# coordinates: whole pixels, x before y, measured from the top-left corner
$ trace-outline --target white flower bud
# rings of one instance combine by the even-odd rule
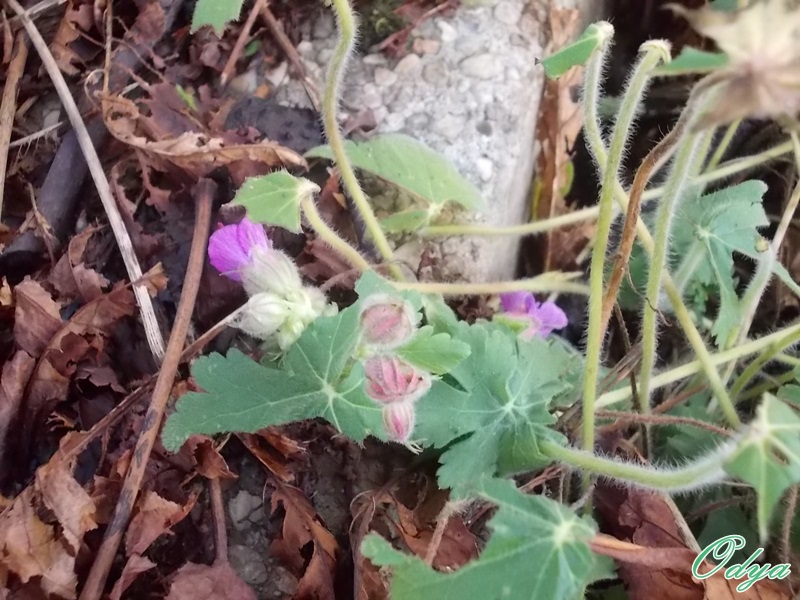
[[[287,255],[280,251],[269,248],[255,247],[253,251],[250,263],[241,269],[241,276],[244,287],[247,293],[252,296],[259,293],[270,292],[285,297],[291,292],[302,289],[302,283],[296,265]]]
[[[237,326],[248,334],[263,340],[267,339],[278,331],[291,314],[292,308],[290,304],[273,293],[257,293],[250,298],[244,308],[242,314],[238,320]]]

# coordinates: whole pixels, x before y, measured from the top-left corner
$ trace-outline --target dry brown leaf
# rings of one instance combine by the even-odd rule
[[[789,599],[791,595],[785,582],[761,580],[744,593],[733,592],[740,581],[725,581],[722,569],[708,579],[699,581],[693,577],[692,566],[698,552],[688,548],[670,507],[659,494],[647,491],[600,485],[595,496],[603,531],[614,536],[599,536],[593,544],[599,553],[613,557],[617,562],[620,576],[625,583],[630,600],[647,600],[658,597],[680,600],[734,600],[768,600]],[[713,568],[713,563],[705,561],[701,572],[707,572]]]
[[[306,160],[295,152],[277,144],[267,141],[250,144],[228,144],[221,138],[194,131],[188,131],[174,138],[154,140],[149,139],[140,132],[139,122],[148,118],[141,115],[135,103],[123,97],[104,98],[104,119],[109,130],[117,139],[144,152],[156,168],[167,171],[167,165],[175,165],[198,177],[205,176],[218,167],[230,164],[236,161],[247,160],[262,163],[274,167],[282,166],[307,168]]]
[[[75,371],[76,364],[92,348],[101,351],[104,346],[104,338],[109,335],[117,321],[122,317],[132,315],[135,309],[134,297],[130,289],[119,283],[112,291],[81,307],[66,323],[53,333],[31,378],[23,423],[23,439],[32,439],[34,431],[57,402],[65,398],[70,379]]]
[[[16,302],[14,327],[14,337],[18,346],[34,357],[38,357],[48,345],[57,331],[62,327],[63,323],[60,314],[61,305],[53,300],[50,294],[37,282],[27,278],[13,288]]]
[[[285,459],[286,455],[282,455],[276,447],[272,444],[261,434],[252,434],[242,433],[236,435],[256,459],[281,481],[285,483],[293,481],[294,475]]]
[[[80,297],[86,303],[93,300],[102,295],[102,290],[109,285],[108,280],[91,268],[87,268],[83,261],[86,247],[90,239],[99,229],[93,227],[89,227],[71,239],[67,249],[49,275],[48,280],[59,293],[63,300],[73,300]]]
[[[571,150],[581,130],[583,122],[580,106],[573,98],[572,90],[580,86],[582,79],[582,67],[575,67],[556,80],[545,79],[537,123],[537,139],[539,146],[536,168],[536,196],[533,208],[533,219],[542,220],[569,213],[570,209],[565,202],[565,195],[569,184],[571,164]],[[535,267],[543,271],[556,270],[574,270],[577,257],[594,231],[594,223],[561,228],[548,232],[537,239],[537,255],[542,257],[543,263]],[[575,39],[581,24],[580,12],[576,9],[559,9],[551,6],[548,11],[550,33],[549,48],[556,49],[563,47]]]
[[[138,503],[139,509],[132,519],[126,535],[126,554],[129,556],[137,554],[141,555],[160,535],[171,534],[171,528],[185,518],[192,509],[198,498],[198,494],[193,494],[183,506],[165,499],[152,491],[148,491],[140,499]]]
[[[129,558],[119,578],[115,583],[113,588],[109,596],[110,600],[120,600],[122,595],[140,574],[149,570],[157,565],[147,558],[139,555],[134,555]]]
[[[53,513],[61,526],[61,534],[66,540],[73,556],[77,553],[85,533],[97,527],[95,519],[95,506],[93,500],[74,478],[67,465],[59,460],[51,460],[49,463],[39,468],[36,473],[36,483],[37,489],[44,503]]]
[[[478,556],[478,549],[476,537],[468,529],[459,515],[455,515],[448,520],[445,530],[433,561],[433,566],[438,569],[457,569]],[[394,509],[396,509],[399,521],[397,529],[404,542],[413,553],[422,558],[426,557],[433,533],[433,527],[420,523],[417,513],[410,509],[392,497]]]
[[[213,440],[209,438],[204,438],[194,449],[194,457],[197,463],[197,472],[208,479],[236,480],[238,476],[230,470],[225,460],[219,452],[214,446]]]
[[[192,563],[188,563],[178,570],[173,580],[167,600],[256,600],[256,596],[252,589],[243,582],[227,562],[220,562],[210,566]]]
[[[79,55],[71,48],[71,44],[80,38],[82,30],[89,30],[92,25],[92,4],[86,4],[76,7],[70,2],[60,22],[50,46],[51,51],[61,71],[68,75],[77,75],[80,71],[75,65],[81,61]]]
[[[271,510],[273,515],[281,504],[285,513],[281,536],[276,538],[271,545],[271,551],[282,560],[299,579],[298,589],[303,591],[302,597],[298,590],[298,598],[313,598],[334,600],[333,579],[339,547],[334,537],[325,527],[313,506],[300,490],[292,486],[278,484],[271,497]],[[308,544],[312,545],[311,560],[306,564],[304,549]]]
[[[9,284],[5,276],[0,279],[0,307],[13,307],[14,303],[13,293]]]
[[[23,350],[19,350],[3,365],[2,374],[0,378],[0,470],[4,469],[4,458],[9,429],[16,421],[26,387],[35,366],[35,359]]]

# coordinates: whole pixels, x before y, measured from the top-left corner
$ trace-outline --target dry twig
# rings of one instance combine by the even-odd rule
[[[131,281],[138,281],[143,274],[132,245],[131,239],[126,229],[98,156],[77,106],[48,46],[30,17],[16,0],[7,0],[8,4],[20,18],[27,33],[54,85],[72,126],[96,187]],[[153,307],[152,301],[145,287],[134,285],[134,290],[151,353],[158,363],[164,356],[164,342]]]
[[[220,77],[221,86],[225,86],[233,73],[235,66],[243,51],[245,46],[249,40],[251,30],[256,18],[262,9],[267,6],[267,0],[256,0],[243,26],[232,50],[225,64]]]
[[[5,85],[0,106],[0,216],[2,216],[9,144],[11,137],[16,107],[19,81],[23,73],[27,59],[28,51],[28,46],[26,35],[21,32],[16,35],[14,55],[7,68]]]
[[[152,396],[123,486],[114,513],[80,596],[80,600],[98,600],[102,595],[106,580],[126,528],[144,476],[146,466],[157,438],[164,413],[181,359],[182,351],[190,324],[202,273],[211,219],[211,211],[217,185],[208,179],[200,179],[193,191],[196,203],[196,217],[190,253],[182,292],[164,360],[153,390]]]

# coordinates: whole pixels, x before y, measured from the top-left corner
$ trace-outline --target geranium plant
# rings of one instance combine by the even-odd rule
[[[687,14],[699,31],[716,40],[723,55],[683,54],[678,68],[670,67],[670,45],[661,41],[645,42],[630,75],[609,136],[604,135],[598,116],[604,69],[614,29],[607,23],[595,24],[574,44],[543,62],[551,78],[585,62],[583,104],[586,138],[603,182],[597,207],[590,212],[598,220],[587,287],[558,272],[528,280],[481,285],[425,284],[408,281],[394,259],[386,229],[437,230],[431,219],[439,209],[417,211],[388,226],[377,221],[354,170],[336,121],[339,84],[355,38],[355,24],[348,0],[333,0],[340,40],[331,61],[324,98],[324,120],[329,146],[311,154],[331,157],[383,263],[375,265],[331,228],[316,210],[316,185],[281,171],[248,183],[235,201],[248,209],[249,220],[217,230],[211,238],[208,255],[220,274],[241,282],[250,298],[234,323],[276,350],[264,365],[235,350],[198,359],[191,371],[201,391],[184,394],[162,432],[165,447],[176,451],[190,435],[248,431],[320,416],[357,443],[370,436],[417,451],[426,447],[439,450],[438,484],[456,503],[481,499],[498,507],[488,526],[492,534],[478,558],[455,572],[437,572],[418,558],[398,551],[376,533],[366,537],[360,550],[376,564],[392,568],[392,599],[575,598],[610,569],[591,544],[598,531],[591,512],[592,481],[599,477],[623,485],[673,492],[705,490],[737,480],[755,489],[754,513],[762,543],[769,539],[779,498],[800,479],[800,417],[788,391],[775,385],[752,386],[762,367],[800,341],[800,325],[792,324],[759,339],[749,339],[750,326],[764,290],[776,276],[797,292],[797,286],[775,258],[800,196],[796,189],[771,242],[758,231],[768,223],[761,202],[766,186],[755,180],[707,191],[712,183],[800,146],[792,128],[787,141],[763,154],[719,165],[725,149],[710,151],[717,126],[734,130],[744,116],[790,118],[800,105],[800,89],[786,69],[800,62],[800,17],[780,0],[771,0],[738,12],[717,12],[709,8]],[[634,299],[642,313],[641,354],[635,401],[649,458],[648,464],[605,455],[596,449],[597,409],[630,401],[633,392],[625,386],[599,392],[608,320],[624,279],[639,287]],[[303,222],[360,272],[356,303],[338,310],[320,291],[304,283],[291,259],[272,246],[259,222],[298,230]],[[711,71],[695,85],[677,125],[650,151],[629,189],[619,180],[626,149],[648,87],[654,76]],[[711,423],[725,434],[677,465],[659,456],[652,412],[660,387],[691,377],[700,385],[684,429]],[[510,476],[555,464],[582,475],[585,496],[576,508],[518,490]],[[567,325],[566,315],[542,294],[555,291],[589,294],[585,352],[576,351],[553,334]],[[656,363],[660,320],[665,316],[675,319],[694,353],[694,359],[658,372]],[[460,321],[442,297],[476,292],[499,294],[501,310],[494,320]],[[736,285],[733,258],[749,257],[754,267],[747,286]],[[612,221],[625,212],[619,252],[608,253]],[[766,26],[778,22],[774,38],[762,36],[758,45],[739,32]],[[450,201],[472,206],[471,187],[460,184]],[[669,164],[664,185],[647,187],[657,165]],[[450,225],[440,232],[481,234],[480,227]],[[659,199],[653,217],[640,217],[641,202]],[[713,298],[717,313],[707,315],[694,299]],[[539,232],[562,223],[557,219],[530,229]],[[362,164],[380,165],[380,152]],[[389,140],[372,145],[398,151]],[[747,103],[730,106],[737,92]]]

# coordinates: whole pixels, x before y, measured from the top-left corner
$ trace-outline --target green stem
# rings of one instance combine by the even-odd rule
[[[604,337],[602,318],[602,306],[604,294],[604,267],[613,214],[615,186],[627,142],[641,102],[654,68],[661,62],[669,59],[669,48],[664,42],[647,42],[642,47],[643,53],[631,77],[615,122],[605,165],[599,202],[599,215],[590,268],[590,282],[589,317],[586,347],[586,369],[584,374],[582,435],[583,447],[588,451],[592,451],[594,446],[594,408],[597,392],[597,383]],[[593,111],[589,108],[585,123],[594,118]],[[591,100],[584,100],[585,105],[592,105]]]
[[[729,125],[727,129],[710,160],[705,170],[710,171],[714,170],[718,166],[727,150],[741,123],[741,119],[737,119]]]
[[[304,214],[309,223],[321,239],[329,245],[350,263],[352,267],[360,271],[370,270],[372,268],[368,261],[354,248],[344,240],[326,223],[317,210],[313,199],[310,195],[303,198],[300,204]]]
[[[800,336],[800,322],[799,322],[761,338],[745,343],[740,346],[714,354],[708,354],[708,363],[716,373],[716,367],[731,361],[760,352],[783,339],[792,336]],[[661,373],[653,377],[651,381],[651,388],[654,390],[676,382],[704,371],[706,367],[702,361],[695,360]],[[605,407],[628,399],[632,396],[630,385],[605,393],[599,398],[597,403],[598,407]]]
[[[678,204],[688,187],[688,177],[695,158],[702,142],[702,136],[698,134],[689,134],[681,142],[662,198],[660,202],[657,217],[653,251],[651,255],[647,282],[642,325],[642,358],[639,385],[639,409],[642,414],[650,414],[650,397],[651,393],[650,382],[655,364],[658,328],[659,302],[663,275],[666,270],[666,265],[672,221]],[[692,121],[690,117],[686,130],[690,130]],[[686,110],[691,110],[691,103]]]
[[[754,360],[745,369],[734,382],[731,388],[731,396],[736,399],[741,393],[752,379],[756,376],[763,366],[781,353],[787,348],[799,342],[800,340],[800,326],[795,331],[790,331],[772,343]]]
[[[548,440],[541,440],[538,447],[545,455],[554,460],[579,469],[586,473],[657,490],[672,492],[695,489],[711,483],[720,481],[725,478],[724,464],[736,448],[735,444],[727,443],[719,447],[715,452],[680,467],[662,470],[635,464],[622,462],[577,449],[560,445]]]
[[[426,294],[441,294],[447,296],[475,295],[484,294],[497,294],[516,291],[527,291],[540,293],[549,292],[556,292],[589,295],[589,288],[584,284],[573,280],[582,275],[582,273],[574,273],[549,272],[536,277],[512,281],[481,283],[398,282],[391,282],[394,287],[401,290],[411,290]]]
[[[526,224],[503,227],[495,227],[476,224],[458,224],[426,227],[418,233],[423,237],[432,237],[456,235],[468,235],[494,237],[499,236],[531,235],[545,232],[556,228],[596,219],[599,213],[599,206],[593,206],[553,218]],[[790,140],[755,155],[729,161],[718,168],[707,172],[692,179],[690,183],[694,186],[703,186],[754,168],[791,152],[792,144]],[[664,192],[664,187],[655,187],[644,192],[642,202],[650,201],[660,198]],[[622,202],[622,198],[628,198],[624,188],[618,183],[614,192],[618,202]],[[605,166],[606,155],[603,151],[596,160]],[[587,138],[592,128],[587,128]]]
[[[392,274],[398,280],[404,280],[402,272],[394,262],[392,250],[386,237],[360,185],[347,155],[337,119],[337,111],[340,85],[347,63],[355,45],[356,33],[356,21],[348,0],[331,0],[336,17],[339,34],[338,41],[328,67],[323,102],[323,122],[326,136],[328,140],[343,184],[352,199],[362,218],[366,228],[383,260],[387,263]]]

